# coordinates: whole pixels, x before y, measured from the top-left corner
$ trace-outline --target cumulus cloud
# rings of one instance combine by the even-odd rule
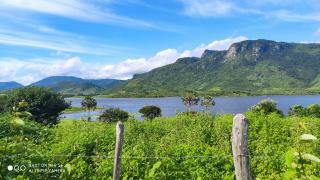
[[[214,50],[224,50],[234,43],[248,39],[243,36],[233,38],[229,38],[222,40],[217,40],[207,44],[203,44],[191,50],[184,50],[180,52],[176,49],[168,49],[157,52],[154,56],[147,58],[127,59],[117,64],[109,65],[94,64],[83,61],[78,57],[69,57],[65,59],[52,59],[38,60],[40,59],[28,60],[0,59],[0,67],[4,67],[0,73],[0,81],[9,81],[13,80],[22,83],[26,85],[46,77],[52,76],[63,75],[75,76],[83,78],[98,79],[106,78],[129,79],[135,74],[143,73],[162,66],[173,63],[180,57],[200,57],[205,49]]]

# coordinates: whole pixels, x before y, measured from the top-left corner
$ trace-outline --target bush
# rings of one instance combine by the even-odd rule
[[[278,110],[277,104],[276,102],[270,99],[265,99],[261,101],[257,104],[250,108],[250,112],[251,110],[252,112],[266,115],[273,113],[280,114],[278,115],[283,115],[283,113],[279,108]]]
[[[318,104],[311,104],[311,105],[307,107],[306,111],[307,111],[308,116],[313,117],[319,118],[320,116],[320,105]]]
[[[8,95],[1,95],[0,93],[0,113],[2,113],[6,111],[7,96]]]
[[[103,113],[98,119],[99,121],[106,122],[116,122],[120,121],[124,122],[125,121],[129,118],[129,116],[128,112],[122,110],[118,108],[109,108],[111,109],[106,109]]]
[[[299,105],[295,105],[291,107],[288,111],[288,115],[290,116],[294,116],[303,117],[307,115],[306,107],[305,109],[303,106]]]
[[[28,104],[20,110],[25,111],[32,113],[31,119],[35,121],[47,125],[51,125],[59,123],[59,117],[62,112],[69,107],[70,107],[70,103],[66,102],[63,97],[59,94],[53,93],[48,90],[44,88],[36,87],[25,87],[25,88],[14,90],[8,95],[8,99],[6,105],[6,109],[11,112],[16,109],[20,107],[22,102]]]
[[[161,115],[161,109],[157,106],[153,106],[154,105],[150,106],[145,106],[139,110],[139,113],[142,113],[144,118],[150,119],[154,119],[156,117],[160,117]]]

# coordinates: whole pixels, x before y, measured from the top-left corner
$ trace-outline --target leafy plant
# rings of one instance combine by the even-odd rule
[[[257,104],[250,108],[250,112],[251,111],[255,113],[258,113],[266,115],[273,113],[280,114],[278,115],[283,115],[283,113],[279,108],[278,110],[277,104],[276,102],[270,99],[265,99],[261,101]]]
[[[95,111],[95,110],[97,107],[97,102],[94,98],[90,96],[86,96],[82,101],[81,104],[82,108],[84,108],[87,112],[88,110],[88,121],[92,120],[91,119],[90,115],[90,111]]]
[[[299,137],[299,138],[296,143],[297,144],[295,148],[293,148],[289,149],[286,155],[286,164],[288,168],[284,176],[287,179],[292,179],[296,178],[301,179],[316,179],[320,178],[320,176],[319,172],[315,172],[314,170],[316,169],[315,163],[319,163],[320,165],[320,159],[314,155],[307,152],[305,152],[309,149],[313,149],[314,148],[311,148],[316,146],[315,142],[317,139],[314,135],[310,134],[304,134]],[[300,123],[299,127],[300,127],[299,131],[301,131],[301,129],[306,130],[306,124],[301,122]]]
[[[201,106],[204,107],[208,112],[208,109],[213,107],[214,105],[215,107],[215,102],[212,96],[209,96],[208,95],[204,96],[204,97],[201,101]]]
[[[146,106],[142,107],[139,111],[141,113],[142,113],[144,118],[150,119],[154,119],[156,117],[160,117],[161,115],[161,111],[160,107],[156,106]]]
[[[198,105],[199,101],[200,101],[200,97],[198,95],[195,91],[187,91],[183,97],[182,98],[181,97],[182,101],[186,107],[188,112],[190,112],[192,109],[192,107]]]
[[[37,122],[47,125],[53,125],[58,123],[60,114],[66,109],[70,106],[70,103],[66,102],[64,98],[59,94],[53,93],[48,90],[44,88],[36,87],[27,87],[19,89],[13,91],[8,95],[8,99],[6,105],[6,109],[11,112],[13,107],[17,107],[31,113],[32,115],[31,119]],[[25,107],[18,107],[24,104],[28,105]]]
[[[109,108],[111,109],[107,109],[98,117],[99,121],[106,122],[115,122],[122,121],[122,122],[126,121],[129,117],[129,116],[128,112],[122,110],[118,108]]]
[[[291,116],[296,116],[300,117],[307,116],[308,112],[307,111],[303,106],[299,105],[295,105],[291,107],[290,107],[288,111],[288,115]]]
[[[312,117],[316,117],[319,118],[320,116],[320,105],[318,104],[311,104],[311,105],[307,107],[306,111],[307,111],[308,116]]]

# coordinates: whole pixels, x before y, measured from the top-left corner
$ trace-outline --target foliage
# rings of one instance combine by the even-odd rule
[[[26,87],[24,88],[15,90],[9,93],[8,98],[6,105],[6,109],[9,111],[13,111],[12,108],[17,107],[22,103],[26,103],[28,105],[25,107],[23,107],[23,110],[32,113],[32,120],[47,125],[51,125],[59,123],[59,117],[62,111],[66,109],[70,106],[70,103],[66,102],[62,96],[58,94],[50,92],[46,89],[37,87]]]
[[[0,94],[0,113],[1,113],[5,112],[6,108],[7,99],[7,95],[4,95]]]
[[[83,108],[88,111],[94,111],[96,109],[97,105],[97,101],[91,96],[87,96],[81,101],[81,105],[82,107]]]
[[[142,107],[139,111],[139,113],[142,113],[144,118],[150,119],[154,119],[156,117],[160,117],[161,115],[161,111],[160,107],[156,106],[152,106],[154,105],[150,106],[146,106]]]
[[[302,116],[311,117],[315,117],[320,118],[320,105],[318,104],[312,104],[306,108],[300,105],[295,105],[289,109],[288,114],[290,116],[295,116],[304,117]]]
[[[263,114],[266,115],[273,113],[280,114],[278,115],[283,115],[283,113],[279,108],[278,110],[277,104],[276,102],[270,99],[265,99],[261,101],[257,104],[250,108],[250,111],[257,113]]]
[[[219,115],[215,116],[205,113],[191,115],[181,114],[174,117],[165,117],[157,118],[152,121],[143,121],[130,119],[124,123],[125,129],[125,138],[122,152],[121,179],[234,179],[234,171],[230,140],[233,115]],[[112,179],[115,138],[115,123],[91,122],[76,120],[64,120],[53,128],[47,128],[31,121],[24,120],[25,125],[14,123],[12,115],[0,115],[0,157],[6,157],[1,162],[0,179],[12,179],[20,175],[22,179]],[[320,123],[319,118],[307,117],[283,117],[273,113],[266,115],[249,112],[245,115],[249,120],[249,147],[252,173],[255,179],[284,179],[288,169],[286,161],[287,153],[299,139],[310,139],[310,135],[301,137],[302,134],[311,134],[316,137],[320,137]],[[8,172],[5,167],[10,164],[18,164],[43,163],[58,164],[64,172],[57,171],[33,173],[27,172],[23,173],[13,172]],[[316,157],[320,156],[319,146],[320,142],[311,140],[310,145],[304,146],[300,152],[312,154]],[[319,176],[320,163],[311,163],[306,170],[310,176]],[[309,128],[302,133],[300,123],[308,124]],[[312,155],[305,158],[313,159]]]
[[[90,111],[95,111],[95,110],[97,107],[97,102],[94,98],[90,96],[86,96],[81,102],[81,104],[82,108],[86,110],[87,112],[88,110],[89,117],[88,115],[88,120],[91,120],[90,113]]]
[[[204,97],[201,101],[201,106],[205,108],[207,110],[212,107],[215,106],[215,102],[212,96],[209,96],[208,95],[204,96]]]
[[[195,91],[187,91],[183,97],[181,99],[183,103],[186,107],[189,113],[192,109],[192,107],[198,105],[198,104],[200,100],[199,96],[198,95]]]
[[[104,122],[115,122],[122,121],[122,122],[126,121],[129,117],[129,116],[128,112],[122,110],[118,108],[109,108],[111,109],[107,109],[98,117],[99,121]]]
[[[320,174],[315,169],[318,162],[320,165],[320,159],[314,155],[310,154],[304,151],[309,150],[317,150],[317,146],[314,142],[318,139],[316,137],[310,134],[303,134],[298,139],[294,148],[288,150],[286,156],[286,164],[288,168],[288,169],[284,175],[285,179],[318,179],[320,178]],[[300,129],[297,130],[300,131],[306,131],[307,129],[307,124],[305,123],[300,123]]]
[[[313,104],[309,106],[308,106],[306,110],[307,110],[307,112],[308,116],[312,117],[316,117],[320,118],[320,105],[318,104]]]
[[[291,107],[290,108],[288,111],[288,115],[291,116],[295,116],[302,117],[307,115],[307,111],[306,110],[303,106],[299,105],[295,105]]]

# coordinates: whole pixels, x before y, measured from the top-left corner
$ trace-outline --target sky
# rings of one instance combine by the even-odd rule
[[[178,58],[192,56],[199,57],[205,49],[218,50],[225,50],[233,43],[249,39],[266,39],[278,41],[306,43],[315,43],[320,42],[320,0],[163,0],[25,0],[0,0],[0,82],[15,81],[26,85],[50,76],[75,76],[90,79],[112,78],[119,79],[129,79],[135,74],[147,72],[155,68],[175,62]]]

